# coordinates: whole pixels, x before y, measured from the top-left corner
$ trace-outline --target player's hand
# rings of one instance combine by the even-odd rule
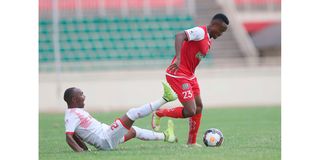
[[[180,59],[176,59],[174,63],[173,63],[168,67],[168,71],[171,73],[175,73],[174,74],[178,71],[180,63]]]

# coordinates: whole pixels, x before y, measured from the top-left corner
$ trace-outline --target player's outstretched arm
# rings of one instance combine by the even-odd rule
[[[72,134],[66,134],[66,141],[69,146],[76,152],[81,152],[85,150],[79,146],[79,145],[74,138]]]

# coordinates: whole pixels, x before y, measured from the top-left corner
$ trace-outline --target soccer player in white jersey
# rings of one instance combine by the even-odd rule
[[[129,111],[120,118],[116,119],[113,124],[109,125],[99,122],[84,110],[84,106],[85,96],[79,88],[72,87],[65,90],[64,97],[68,107],[65,112],[66,143],[76,152],[80,152],[88,150],[85,142],[101,150],[111,150],[117,147],[117,145],[130,139],[135,137],[142,140],[161,140],[172,143],[178,141],[174,133],[174,124],[170,119],[168,122],[168,129],[162,133],[144,129],[134,126],[132,126],[135,120],[142,118],[148,115],[159,108],[166,103],[177,99],[176,95],[167,83],[163,83],[164,93],[162,98],[148,104],[135,108],[130,109]]]

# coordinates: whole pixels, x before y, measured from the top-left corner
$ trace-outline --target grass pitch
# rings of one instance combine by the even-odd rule
[[[184,146],[187,140],[188,132],[188,119],[174,119],[176,134],[180,141],[176,144],[171,144],[158,141],[149,142],[136,139],[129,141],[124,144],[120,144],[116,150],[112,151],[97,151],[94,147],[87,145],[93,152],[76,153],[71,150],[65,141],[64,128],[64,114],[50,114],[40,113],[39,120],[39,159],[48,160],[100,160],[104,160],[108,159],[113,160],[140,160],[144,159],[149,160],[168,160],[172,159],[195,160],[209,159],[220,160],[277,160],[281,159],[281,107],[260,107],[258,108],[228,108],[206,109],[203,111],[202,120],[198,135],[197,142],[203,145],[202,136],[206,129],[214,127],[219,129],[224,133],[225,140],[222,146],[217,148],[206,147],[198,148],[187,148]],[[126,112],[113,112],[109,113],[91,113],[96,119],[107,124],[112,123],[115,118],[121,116]],[[135,125],[142,128],[151,129],[150,122],[151,116],[135,121]],[[168,118],[164,118],[160,121],[163,129],[166,124]]]

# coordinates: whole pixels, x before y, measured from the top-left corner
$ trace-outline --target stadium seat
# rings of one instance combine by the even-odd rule
[[[193,26],[194,24],[192,17],[188,16],[164,16],[160,17],[141,17],[111,18],[97,18],[75,19],[61,19],[59,23],[60,52],[63,62],[80,61],[133,60],[137,59],[141,60],[164,59],[171,59],[174,54],[174,34],[180,31]],[[39,63],[53,62],[54,60],[53,44],[52,39],[52,21],[48,19],[40,19],[39,24]]]

